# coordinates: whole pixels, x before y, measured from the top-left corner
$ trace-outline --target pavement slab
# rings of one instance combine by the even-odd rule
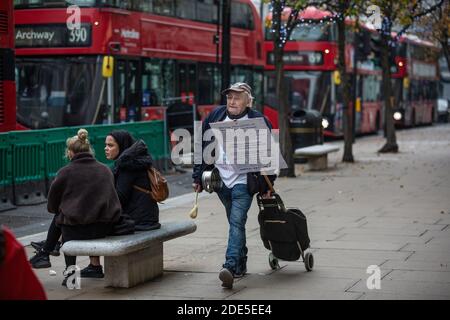
[[[395,270],[391,272],[385,277],[382,279],[389,280],[398,280],[414,282],[429,282],[446,283],[450,283],[450,263],[448,267],[442,268],[438,271],[434,272],[429,270],[425,270],[421,269],[420,271],[404,270]]]
[[[432,296],[437,296],[442,298],[440,299],[450,299],[450,283],[443,283],[419,281],[407,281],[391,280],[383,279],[380,289],[371,289],[383,294],[385,293],[392,294],[396,296],[400,299],[407,299],[405,297],[412,295],[417,295],[421,297]],[[360,281],[348,290],[348,292],[357,292],[366,293],[370,291],[367,287],[366,281]]]
[[[443,261],[439,261],[439,259],[434,259],[431,261],[418,261],[409,259],[405,261],[393,260],[389,260],[382,264],[381,268],[385,268],[397,270],[418,271],[429,272],[431,273],[435,271],[445,272],[450,279],[450,276],[450,262]]]

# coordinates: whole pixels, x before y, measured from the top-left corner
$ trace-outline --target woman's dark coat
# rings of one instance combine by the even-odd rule
[[[56,220],[57,224],[70,225],[85,225],[95,223],[103,223],[110,224],[118,220],[121,212],[121,208],[114,184],[114,178],[109,168],[99,162],[89,153],[78,153],[72,159],[70,163],[58,171],[57,175],[50,188],[48,195],[48,202],[47,207],[49,212],[57,215]]]
[[[157,202],[151,199],[149,195],[134,188],[133,184],[145,189],[150,190],[150,185],[147,173],[147,169],[151,168],[152,164],[152,159],[145,144],[142,140],[139,140],[130,147],[121,153],[114,166],[113,171],[115,179],[116,189],[122,208],[122,214],[130,216],[135,222],[135,230],[149,230],[159,227],[159,210]]]

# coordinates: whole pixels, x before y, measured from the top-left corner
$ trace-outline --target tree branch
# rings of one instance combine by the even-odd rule
[[[411,20],[412,22],[404,26],[397,34],[396,39],[397,39],[408,29],[409,29],[415,20],[432,12],[438,8],[440,8],[445,0],[439,0],[439,2],[438,3],[423,11],[416,14],[414,14],[411,16]],[[417,8],[417,2],[416,5],[415,4],[414,8]]]

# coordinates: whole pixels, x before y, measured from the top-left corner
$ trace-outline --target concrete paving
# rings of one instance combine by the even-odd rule
[[[50,299],[301,299],[450,299],[450,124],[397,131],[400,152],[396,154],[376,154],[385,141],[382,136],[359,137],[354,145],[355,164],[342,164],[343,141],[331,143],[340,147],[340,152],[329,155],[329,169],[321,172],[308,171],[304,165],[297,165],[297,178],[279,178],[275,185],[287,205],[298,207],[307,215],[312,252],[315,258],[314,271],[306,272],[303,262],[280,262],[281,269],[274,271],[268,265],[268,251],[262,246],[257,219],[258,210],[255,201],[250,211],[247,226],[249,254],[247,276],[236,281],[232,290],[223,289],[217,275],[224,258],[228,229],[224,210],[215,194],[201,193],[196,233],[164,243],[164,273],[162,277],[130,289],[103,288],[103,279],[81,279],[81,290],[69,290],[61,285],[64,257],[51,257],[52,268],[35,270],[44,285]],[[187,219],[194,200],[194,193],[168,200],[161,208],[161,222]],[[380,288],[369,289],[367,268],[373,264],[380,268]],[[88,264],[88,257],[79,257],[77,263],[82,268]],[[32,256],[32,249],[27,245],[27,254]],[[50,269],[58,272],[54,277],[49,274]],[[21,240],[29,243],[30,237]]]

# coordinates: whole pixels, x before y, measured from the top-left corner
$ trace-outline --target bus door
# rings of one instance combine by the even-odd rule
[[[179,62],[177,66],[177,78],[176,80],[177,84],[176,88],[177,96],[167,101],[168,107],[167,114],[169,130],[174,130],[178,128],[184,128],[192,132],[193,132],[193,121],[200,118],[197,116],[196,103],[197,81],[197,67],[195,63],[183,62]]]
[[[140,120],[142,101],[142,95],[140,61],[136,59],[130,59],[118,58],[116,64],[114,91],[116,104],[115,105],[115,117],[114,122],[132,122]]]
[[[196,89],[197,67],[195,63],[178,63],[178,89],[180,101],[187,104],[192,105],[194,104],[196,99],[195,95],[197,91]]]

